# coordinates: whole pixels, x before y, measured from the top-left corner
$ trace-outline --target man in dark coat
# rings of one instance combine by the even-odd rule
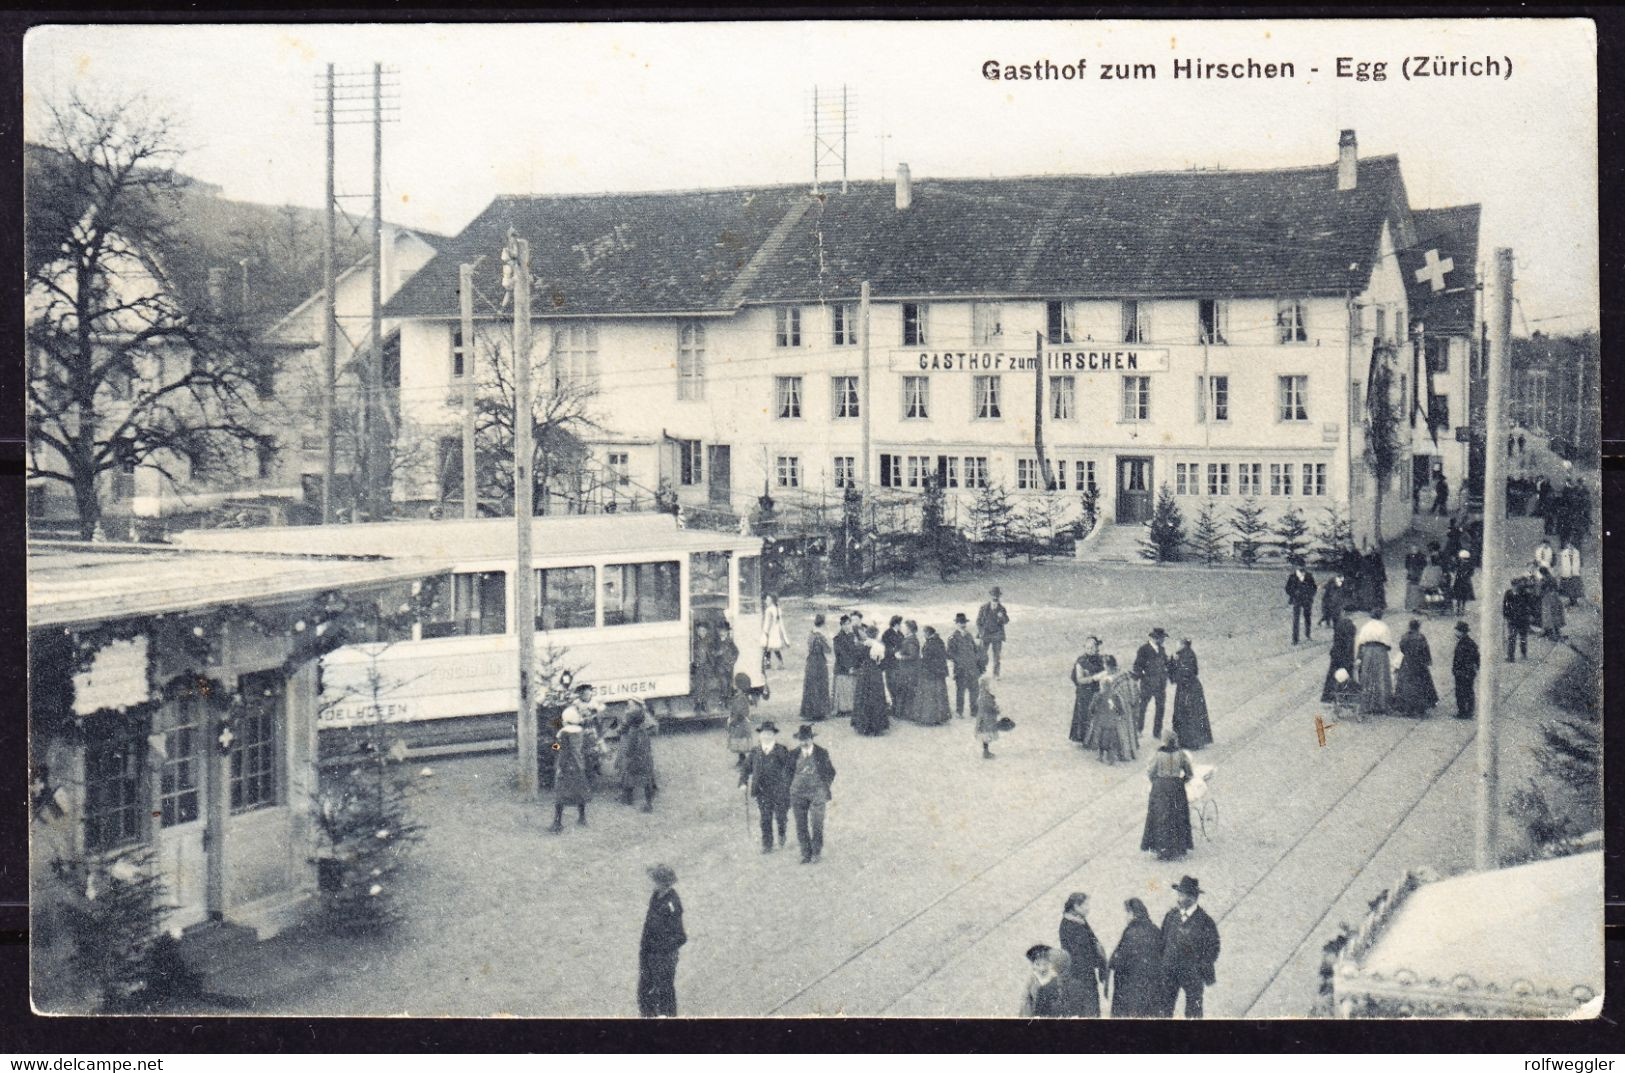
[[[946,644],[948,657],[953,663],[953,674],[955,694],[955,711],[958,718],[966,715],[966,699],[970,700],[973,717],[977,685],[982,669],[981,655],[975,640],[969,631],[967,618],[963,611],[955,614],[955,629]]]
[[[1503,597],[1503,617],[1506,622],[1506,662],[1514,662],[1516,649],[1520,649],[1523,656],[1527,660],[1527,645],[1529,632],[1534,614],[1534,608],[1526,577],[1515,577]]]
[[[795,735],[800,747],[792,754],[792,770],[790,788],[791,805],[794,811],[798,841],[802,851],[801,864],[814,863],[821,858],[824,820],[827,804],[832,798],[831,787],[836,771],[826,749],[814,744],[815,731],[811,724],[804,724]]]
[[[1159,626],[1150,631],[1149,640],[1138,649],[1132,671],[1140,681],[1141,695],[1136,714],[1136,736],[1144,735],[1146,709],[1154,700],[1156,708],[1152,736],[1160,741],[1166,704],[1166,691],[1170,669],[1168,656],[1162,643],[1168,634]]]
[[[1468,623],[1461,621],[1456,626],[1458,638],[1452,661],[1452,669],[1455,685],[1455,696],[1458,719],[1473,719],[1475,715],[1475,686],[1480,664],[1479,647],[1471,637]]]
[[[1215,964],[1220,952],[1220,938],[1215,922],[1197,903],[1202,892],[1195,877],[1185,876],[1172,888],[1176,891],[1178,904],[1165,915],[1162,927],[1163,1016],[1173,1016],[1180,991],[1185,992],[1185,1019],[1203,1018],[1203,990],[1216,982]]]
[[[786,840],[788,816],[790,807],[790,787],[794,769],[794,759],[791,751],[777,741],[778,727],[771,721],[764,721],[758,729],[758,747],[745,754],[745,766],[741,769],[740,785],[757,803],[759,811],[762,853],[770,853],[774,847],[773,834],[776,822],[778,843],[782,849]]]
[[[1448,502],[1449,488],[1448,482],[1442,470],[1437,473],[1434,485],[1434,500],[1431,512],[1439,516],[1446,516],[1448,512],[1447,506]]]
[[[676,1016],[675,975],[680,947],[686,943],[682,904],[674,888],[677,878],[675,872],[663,863],[650,868],[649,875],[655,885],[646,914],[639,952],[638,1006],[642,1017]]]
[[[1296,565],[1286,581],[1285,590],[1292,613],[1292,644],[1299,643],[1299,624],[1301,618],[1303,639],[1312,640],[1311,625],[1314,597],[1317,587],[1315,580],[1301,563]]]
[[[995,678],[1000,676],[1002,649],[1005,638],[1005,628],[1009,621],[1008,611],[1001,602],[1002,592],[996,585],[990,591],[990,599],[980,607],[976,621],[976,631],[978,636],[982,665],[991,667],[991,672]]]

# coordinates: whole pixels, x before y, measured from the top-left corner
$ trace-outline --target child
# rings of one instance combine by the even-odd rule
[[[975,731],[977,739],[982,744],[982,759],[991,759],[995,756],[990,749],[990,744],[998,738],[1000,714],[994,690],[994,679],[990,673],[984,672],[978,680],[978,688],[974,708],[976,714]]]
[[[623,803],[631,806],[636,791],[641,789],[644,798],[643,812],[652,812],[652,801],[657,788],[651,740],[655,727],[647,717],[644,705],[634,699],[616,759]]]
[[[750,715],[750,677],[741,671],[734,676],[734,687],[728,701],[727,738],[727,748],[736,755],[736,767],[743,768],[746,762],[746,756],[754,746],[756,732]]]

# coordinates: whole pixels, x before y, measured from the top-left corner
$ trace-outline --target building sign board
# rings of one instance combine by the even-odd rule
[[[989,350],[938,351],[915,349],[894,349],[890,351],[891,371],[906,373],[972,373],[980,375],[1035,372],[1039,356],[1033,352]],[[1042,354],[1044,369],[1051,373],[1142,373],[1165,372],[1169,369],[1169,351],[1165,349],[1132,347],[1104,348],[1061,347],[1047,350]]]
[[[151,698],[148,671],[148,637],[142,635],[125,640],[113,641],[95,652],[89,668],[76,674],[73,679],[74,713],[79,716],[86,716],[102,710],[122,708],[144,703]]]

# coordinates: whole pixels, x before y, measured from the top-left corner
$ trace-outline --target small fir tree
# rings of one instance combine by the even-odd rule
[[[972,519],[977,538],[982,544],[994,549],[1002,548],[1009,543],[1014,533],[1016,521],[1014,507],[1009,495],[1002,484],[990,483],[979,490],[971,510]]]
[[[1159,489],[1157,501],[1151,518],[1146,525],[1147,534],[1141,548],[1142,557],[1158,563],[1176,562],[1182,559],[1186,537],[1183,518],[1171,487],[1164,482]]]
[[[1045,490],[1033,494],[1026,502],[1020,514],[1017,524],[1020,530],[1022,541],[1027,547],[1030,558],[1035,553],[1053,547],[1059,527],[1061,506],[1053,491]]]
[[[1334,503],[1327,507],[1323,516],[1313,533],[1314,541],[1312,552],[1316,566],[1335,570],[1340,567],[1344,550],[1353,543],[1353,529],[1348,517],[1339,505]]]
[[[1288,562],[1292,564],[1302,563],[1305,558],[1305,552],[1309,545],[1309,527],[1299,508],[1293,507],[1278,518],[1272,530],[1277,543]]]
[[[1536,850],[1601,829],[1603,818],[1603,787],[1601,769],[1602,723],[1587,716],[1565,716],[1541,723],[1541,743],[1534,749],[1540,772],[1513,796],[1509,812],[1522,822]]]
[[[71,967],[76,976],[97,991],[104,1010],[118,1012],[136,1012],[154,1007],[159,993],[176,990],[177,981],[162,974],[173,959],[164,956],[167,945],[163,922],[172,909],[152,849],[138,848],[121,853],[110,859],[55,861],[52,870],[64,886],[63,919],[71,939]]]
[[[1215,504],[1211,500],[1204,502],[1194,521],[1194,527],[1190,543],[1198,559],[1208,566],[1212,566],[1225,557],[1225,542],[1229,526],[1217,515]]]
[[[1090,481],[1080,492],[1080,514],[1078,535],[1080,539],[1089,535],[1098,524],[1099,512],[1100,488]]]
[[[1270,531],[1263,517],[1265,509],[1252,497],[1248,497],[1235,507],[1230,525],[1236,537],[1235,544],[1237,558],[1243,565],[1250,566],[1257,564],[1265,535]]]

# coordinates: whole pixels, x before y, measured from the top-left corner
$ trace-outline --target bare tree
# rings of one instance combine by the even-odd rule
[[[1365,458],[1374,479],[1374,542],[1379,548],[1382,543],[1382,516],[1386,491],[1402,457],[1404,446],[1400,434],[1401,417],[1405,411],[1396,403],[1393,380],[1394,351],[1391,346],[1379,343],[1374,347],[1367,386],[1367,409],[1365,427]]]
[[[74,97],[51,107],[44,144],[30,154],[26,195],[28,318],[28,477],[67,485],[73,492],[81,537],[90,539],[101,517],[101,474],[137,464],[178,482],[183,461],[191,477],[240,463],[244,450],[272,450],[275,441],[248,421],[261,390],[275,371],[246,319],[193,286],[179,284],[168,258],[185,259],[175,234],[176,204],[189,181],[172,169],[179,154],[171,121],[134,101],[105,105]]]

